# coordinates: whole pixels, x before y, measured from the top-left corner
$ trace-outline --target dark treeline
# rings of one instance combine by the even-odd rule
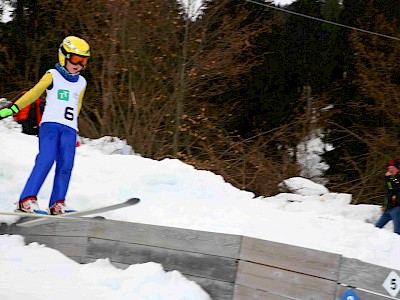
[[[398,1],[358,0],[298,0],[284,9],[317,18],[394,37],[390,38],[349,29],[241,0],[206,1],[206,8],[200,17],[195,19],[185,14],[176,0],[56,0],[20,0],[14,2],[13,20],[0,26],[0,62],[0,93],[2,97],[13,98],[19,91],[31,88],[57,61],[57,47],[65,35],[77,35],[87,40],[92,48],[91,62],[84,75],[89,81],[80,121],[80,135],[93,138],[109,135],[126,139],[136,152],[153,159],[178,158],[199,168],[215,171],[235,186],[266,196],[276,193],[278,183],[285,178],[301,175],[295,148],[318,132],[334,149],[323,154],[323,159],[330,167],[324,176],[331,191],[353,193],[353,203],[380,203],[383,187],[382,177],[387,159],[399,158],[400,58],[399,26],[400,8]]]

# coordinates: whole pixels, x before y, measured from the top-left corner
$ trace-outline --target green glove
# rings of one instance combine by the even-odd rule
[[[19,109],[17,105],[15,104],[14,103],[11,107],[7,108],[0,109],[0,120],[12,115],[14,113],[18,113],[19,111]]]

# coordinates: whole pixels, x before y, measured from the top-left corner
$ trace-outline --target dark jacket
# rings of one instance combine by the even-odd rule
[[[398,206],[400,206],[400,173],[395,176],[385,176],[386,180],[387,191],[384,202],[384,208],[385,210]]]

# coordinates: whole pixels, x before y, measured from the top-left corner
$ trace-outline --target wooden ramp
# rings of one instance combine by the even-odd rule
[[[58,220],[54,223],[28,228],[24,228],[13,225],[0,224],[0,234],[16,234],[24,236],[26,243],[36,242],[44,244],[61,252],[80,263],[88,263],[100,258],[108,258],[116,267],[125,268],[132,264],[155,262],[162,264],[166,271],[178,270],[187,278],[196,282],[215,299],[277,300],[292,299],[322,300],[327,299],[342,299],[343,294],[351,288],[363,300],[400,299],[399,295],[393,298],[383,285],[388,276],[394,272],[400,275],[400,271],[367,264],[357,260],[345,258],[340,255],[289,245],[241,236],[126,222],[97,219],[82,218],[77,220]],[[400,282],[391,281],[393,290],[388,290],[393,294]]]

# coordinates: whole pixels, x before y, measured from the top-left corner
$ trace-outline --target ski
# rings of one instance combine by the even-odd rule
[[[84,216],[106,212],[117,209],[134,205],[139,203],[140,199],[136,198],[130,198],[124,202],[116,204],[101,207],[92,209],[71,212],[60,215],[54,215],[34,213],[14,212],[0,212],[1,215],[12,215],[21,216],[29,218],[36,218],[33,220],[25,220],[19,221],[16,225],[20,227],[29,227],[41,225],[46,224],[53,222],[57,219],[73,220]]]

